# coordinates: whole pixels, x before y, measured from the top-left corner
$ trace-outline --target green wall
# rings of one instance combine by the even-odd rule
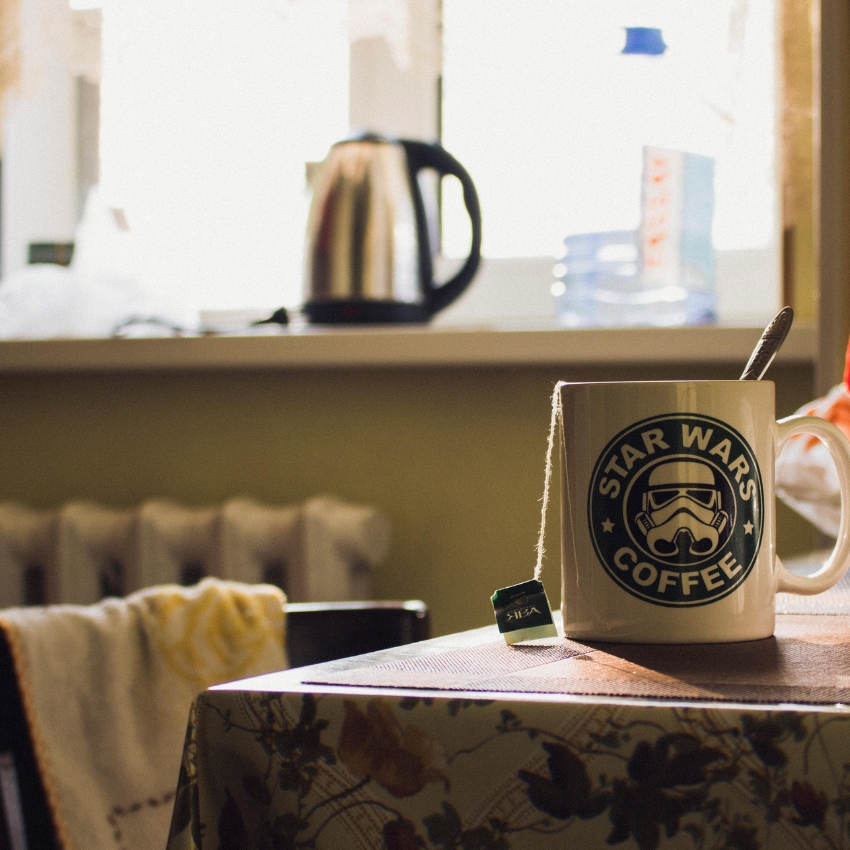
[[[389,557],[373,577],[376,598],[422,598],[431,606],[435,635],[493,622],[489,598],[495,588],[531,577],[534,565],[551,391],[555,380],[607,380],[653,378],[736,378],[740,368],[574,368],[554,367],[139,373],[0,375],[0,497],[39,507],[54,507],[69,499],[88,498],[113,506],[130,506],[150,497],[168,497],[193,505],[211,504],[239,494],[274,504],[294,503],[323,492],[379,507],[390,517],[394,537]],[[770,374],[776,381],[780,416],[812,398],[812,370],[776,364]],[[779,552],[789,554],[811,549],[818,541],[811,527],[785,509],[780,524]],[[559,597],[557,488],[550,517],[549,560],[544,576],[553,605]]]

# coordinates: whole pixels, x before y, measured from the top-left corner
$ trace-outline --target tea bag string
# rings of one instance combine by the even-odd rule
[[[545,538],[546,521],[552,471],[552,460],[556,427],[558,421],[562,414],[562,410],[560,402],[560,389],[566,382],[557,382],[553,391],[549,432],[544,477],[544,488],[542,500],[541,519],[536,551],[537,555],[534,573],[534,579],[540,581],[542,573],[543,561],[545,550],[544,546]]]

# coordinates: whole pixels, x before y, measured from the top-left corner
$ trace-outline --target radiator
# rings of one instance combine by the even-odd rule
[[[381,511],[324,496],[293,506],[269,506],[244,497],[207,507],[192,507],[165,500],[149,500],[132,509],[118,509],[90,502],[72,501],[50,511],[9,502],[0,503],[0,607],[61,603],[90,604],[106,596],[121,596],[141,588],[165,583],[192,584],[207,575],[250,583],[268,582],[283,588],[291,601],[339,601],[371,598],[371,570],[386,557],[389,544],[389,523]]]

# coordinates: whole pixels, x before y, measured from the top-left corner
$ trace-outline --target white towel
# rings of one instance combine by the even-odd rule
[[[189,708],[197,695],[212,684],[284,668],[284,595],[277,588],[206,579],[195,587],[161,586],[141,591],[124,599],[108,599],[96,605],[6,609],[0,613],[0,623],[11,646],[37,759],[63,850],[152,850],[166,845]]]

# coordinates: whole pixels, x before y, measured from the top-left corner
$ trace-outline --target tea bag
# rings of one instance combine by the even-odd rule
[[[491,597],[498,627],[508,645],[530,640],[557,636],[550,605],[541,580],[544,551],[545,528],[552,468],[552,458],[556,425],[561,414],[560,405],[560,381],[555,387],[552,398],[552,405],[547,450],[541,522],[537,545],[537,561],[532,579],[518,584],[499,589]]]
[[[497,590],[490,599],[493,603],[498,627],[508,645],[524,641],[557,636],[550,606],[542,582],[534,579],[522,583]]]

